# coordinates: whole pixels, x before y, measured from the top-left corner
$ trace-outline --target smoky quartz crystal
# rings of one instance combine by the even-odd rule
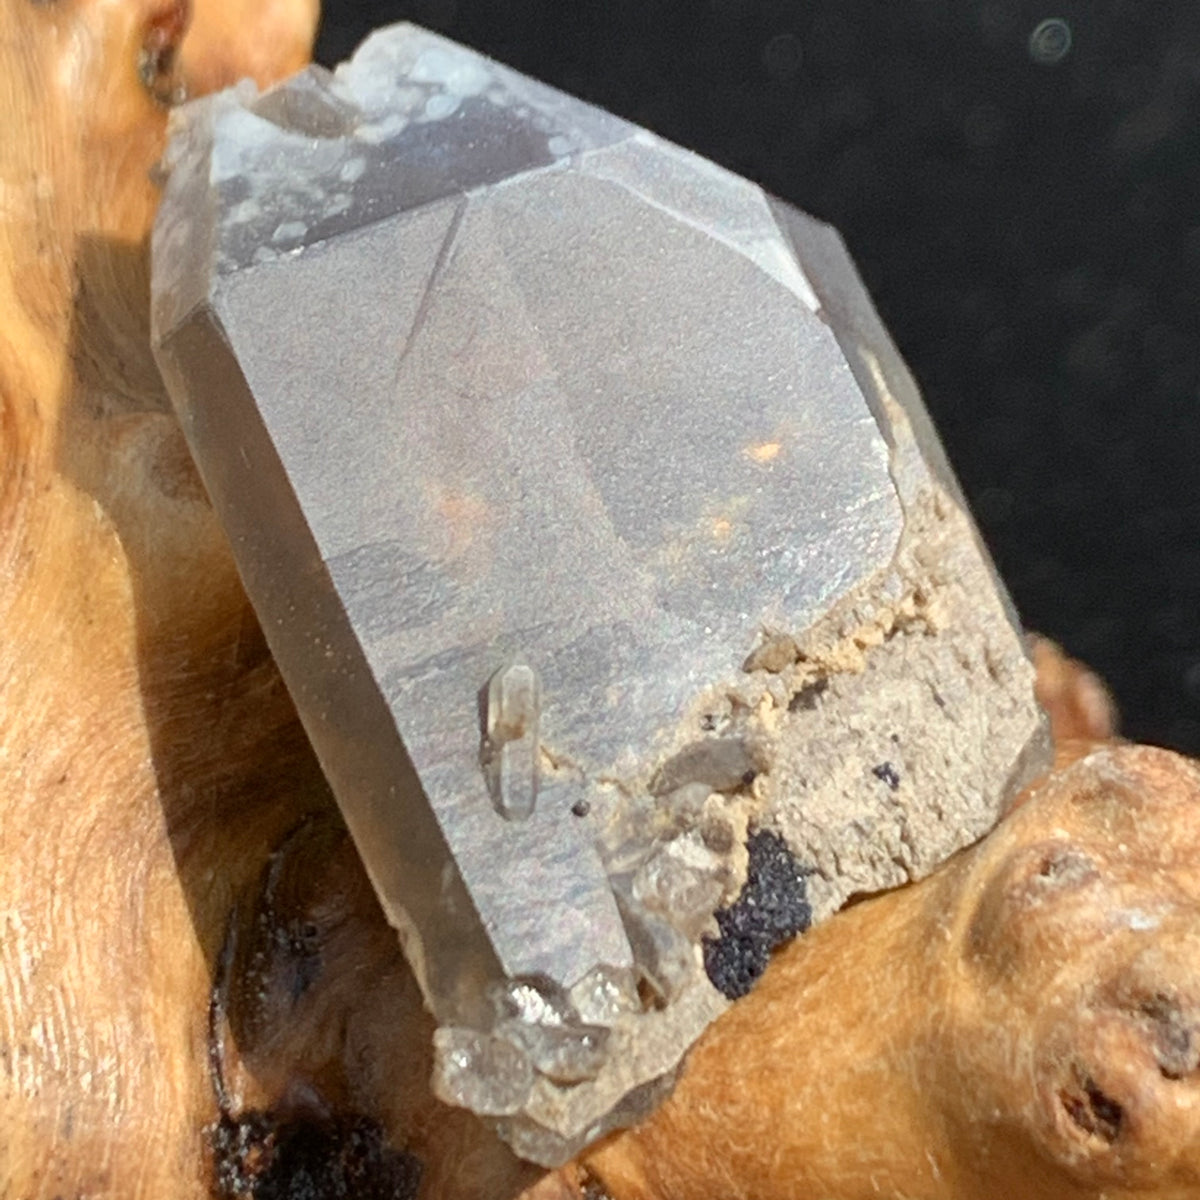
[[[381,902],[438,1021],[436,1091],[492,1119],[519,1154],[552,1165],[658,1100],[691,1043],[728,1003],[705,975],[702,943],[747,885],[749,838],[768,829],[801,865],[815,921],[849,897],[920,877],[993,824],[1008,794],[1044,760],[1044,733],[1018,631],[912,383],[834,232],[710,162],[419,28],[402,24],[376,33],[333,74],[316,67],[261,95],[248,83],[177,110],[153,252],[153,332],[159,364],[253,604]],[[882,761],[895,765],[896,788],[871,773]]]

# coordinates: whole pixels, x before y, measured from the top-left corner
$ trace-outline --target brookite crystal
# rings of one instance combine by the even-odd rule
[[[727,1002],[705,975],[702,945],[746,884],[748,838],[768,829],[798,862],[816,921],[848,897],[921,876],[993,823],[1008,791],[1037,767],[1045,748],[1019,636],[905,368],[876,318],[835,233],[712,163],[416,27],[379,31],[333,75],[315,67],[261,96],[248,83],[177,111],[153,253],[155,348],[190,445],[270,644],[381,901],[438,1022],[436,1089],[489,1117],[521,1155],[556,1164],[616,1123],[633,1120],[662,1095],[687,1048]],[[896,787],[881,785],[873,770],[894,763]]]

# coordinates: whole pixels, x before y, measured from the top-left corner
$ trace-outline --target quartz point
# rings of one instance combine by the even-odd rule
[[[333,74],[315,66],[262,95],[249,82],[176,110],[153,249],[153,342],[171,397],[267,638],[382,904],[438,1023],[434,1084],[440,1096],[490,1118],[518,1153],[553,1166],[663,1097],[687,1049],[727,1003],[705,976],[699,939],[745,863],[748,820],[782,838],[804,869],[816,921],[848,898],[922,876],[994,823],[1011,791],[1047,760],[1021,637],[914,386],[834,231],[686,150],[410,24],[377,31]],[[884,787],[871,770],[887,762],[898,784]]]

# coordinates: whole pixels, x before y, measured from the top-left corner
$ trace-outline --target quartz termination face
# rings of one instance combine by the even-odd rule
[[[262,96],[246,84],[178,112],[154,249],[154,333],[159,362],[252,601],[385,910],[439,1022],[435,1089],[492,1120],[520,1154],[551,1165],[658,1100],[689,1045],[727,1002],[705,976],[703,946],[748,882],[746,844],[765,832],[795,861],[818,921],[850,895],[917,878],[993,823],[1008,789],[1037,765],[1040,726],[1017,633],[909,379],[833,232],[697,156],[426,32],[405,24],[378,32],[334,75],[315,67]]]

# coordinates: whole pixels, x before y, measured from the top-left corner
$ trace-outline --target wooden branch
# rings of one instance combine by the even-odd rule
[[[989,837],[925,883],[852,907],[781,952],[759,986],[712,1029],[693,1055],[675,1096],[639,1131],[619,1137],[588,1160],[618,1200],[736,1198],[911,1196],[963,1200],[1195,1196],[1200,1175],[1200,769],[1165,750],[1112,744],[1098,747],[1050,777]]]

